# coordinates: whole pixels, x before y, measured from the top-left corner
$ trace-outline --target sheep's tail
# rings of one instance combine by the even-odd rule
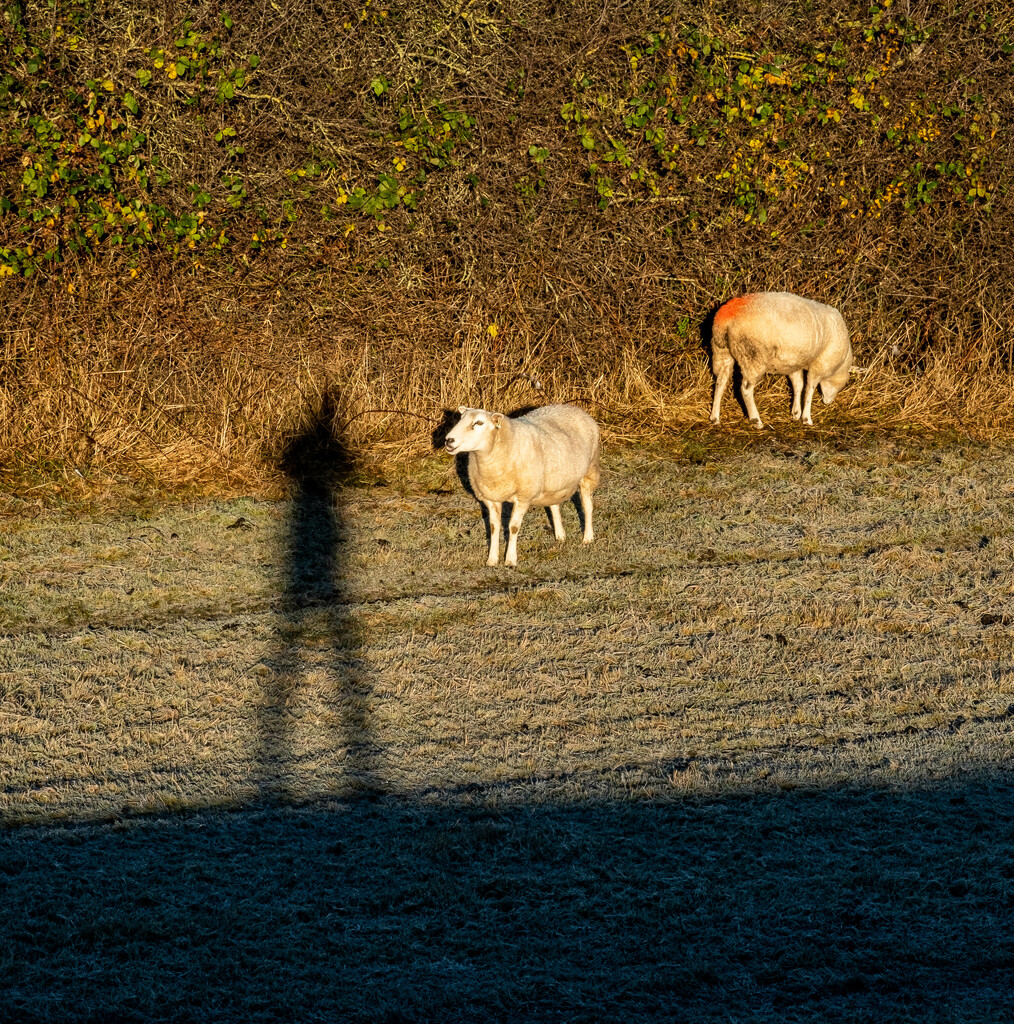
[[[750,304],[754,298],[754,294],[748,294],[729,300],[719,307],[713,318],[711,335],[713,345],[723,349],[728,349],[728,336],[730,327],[736,319]]]
[[[719,321],[717,319],[712,323],[711,338],[712,346],[721,349],[728,349],[729,320]]]

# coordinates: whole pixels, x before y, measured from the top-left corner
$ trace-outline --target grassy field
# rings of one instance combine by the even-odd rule
[[[593,547],[582,548],[573,508],[562,547],[537,509],[525,518],[518,570],[484,568],[484,523],[446,456],[427,458],[375,482],[341,472],[338,490],[304,465],[289,501],[221,500],[112,512],[85,505],[57,514],[10,497],[0,504],[0,922],[0,1019],[15,1021],[494,1021],[1001,1021],[1014,983],[1014,457],[1009,446],[777,424],[763,435],[738,425],[688,434],[678,451],[608,448]]]

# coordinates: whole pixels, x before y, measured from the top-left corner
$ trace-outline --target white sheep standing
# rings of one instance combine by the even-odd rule
[[[445,448],[449,453],[469,453],[468,466],[469,480],[475,495],[488,510],[490,527],[488,566],[498,564],[502,502],[512,503],[505,565],[517,566],[517,534],[528,506],[549,506],[556,541],[563,541],[565,537],[559,506],[579,491],[584,521],[583,544],[594,540],[592,521],[592,495],[599,482],[599,428],[585,411],[570,405],[546,405],[518,417],[462,406],[460,420],[446,435]]]
[[[848,379],[853,361],[853,355],[845,322],[836,308],[786,292],[763,292],[748,294],[728,301],[716,311],[712,328],[712,366],[716,383],[710,422],[719,424],[721,399],[733,373],[734,363],[739,363],[742,375],[742,395],[751,422],[759,429],[763,426],[754,397],[754,388],[767,372],[788,374],[793,386],[792,418],[812,426],[812,401],[814,392],[819,383],[824,403],[828,406]],[[801,401],[804,370],[806,374],[805,401]]]

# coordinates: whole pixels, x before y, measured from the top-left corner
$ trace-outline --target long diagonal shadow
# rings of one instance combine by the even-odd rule
[[[357,793],[376,791],[376,747],[371,726],[369,706],[370,689],[359,660],[362,637],[355,617],[349,611],[345,488],[355,470],[355,462],[336,425],[339,402],[331,391],[314,412],[308,426],[289,441],[278,463],[290,482],[291,498],[285,532],[283,581],[273,674],[265,687],[259,713],[256,769],[261,799],[268,802],[300,801],[318,794],[302,766],[303,757],[294,725],[313,669],[328,676],[330,690],[322,698],[330,706],[333,735],[326,740],[341,761],[336,774],[345,790]]]

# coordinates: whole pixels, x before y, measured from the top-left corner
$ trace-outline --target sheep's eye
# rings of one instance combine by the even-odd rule
[[[483,425],[484,421],[480,420],[479,421],[475,421],[472,425],[473,429],[476,427],[481,426]]]

